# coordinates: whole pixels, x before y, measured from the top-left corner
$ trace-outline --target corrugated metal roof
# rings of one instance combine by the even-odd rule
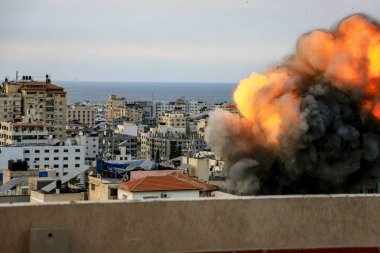
[[[57,177],[55,181],[40,189],[46,192],[49,192],[56,188],[56,181],[61,180],[62,185],[63,184],[69,181],[79,175],[86,171],[88,168],[88,166],[86,165],[79,168],[72,169],[65,175],[61,177]]]
[[[23,184],[25,180],[24,180],[20,178],[14,178],[9,181],[5,183],[1,186],[0,187],[0,193],[4,194],[9,190],[18,185]]]

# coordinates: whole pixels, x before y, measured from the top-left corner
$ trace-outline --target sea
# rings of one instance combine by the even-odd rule
[[[169,101],[173,101],[180,98],[190,100],[204,101],[211,103],[231,102],[233,92],[237,84],[235,83],[212,83],[190,82],[102,82],[98,81],[94,82],[88,81],[54,81],[54,83],[63,87],[67,93],[67,103],[71,104],[75,102],[81,102],[88,101],[91,103],[99,103],[106,102],[109,95],[114,94],[120,97],[124,97],[128,102],[132,102],[136,100],[146,100]]]

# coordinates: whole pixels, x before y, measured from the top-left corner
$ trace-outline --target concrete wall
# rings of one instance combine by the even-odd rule
[[[124,190],[119,188],[118,191],[118,199],[123,200],[127,199],[130,200],[135,200],[154,199],[152,198],[159,199],[163,199],[162,194],[166,194],[167,197],[163,197],[166,199],[195,199],[199,198],[199,190],[170,191],[161,191],[139,192],[132,192]]]
[[[326,196],[268,197],[182,201],[140,201],[78,202],[74,204],[53,203],[41,205],[23,204],[0,205],[0,220],[1,248],[3,252],[28,252],[31,228],[56,228],[67,229],[70,239],[69,244],[70,252],[199,252],[266,249],[291,249],[349,247],[380,247],[380,195],[365,196]]]
[[[30,200],[30,195],[2,195],[4,196],[0,196],[0,203],[8,203],[25,202],[29,202]]]
[[[81,192],[82,193],[74,193],[54,194],[45,194],[35,191],[31,191],[30,198],[30,202],[33,203],[53,202],[66,201],[83,201],[85,198],[85,193]]]
[[[114,180],[110,180],[98,178],[90,176],[88,178],[89,187],[88,194],[88,199],[91,200],[109,200],[115,198],[116,200],[117,196],[114,196],[114,197],[110,195],[110,188],[117,185],[119,183],[121,183]]]
[[[184,156],[182,158],[182,163],[191,165],[190,166],[189,171],[189,175],[195,177],[197,177],[199,180],[208,182],[210,173],[209,164],[209,162],[207,158],[200,159],[196,158],[188,158]]]

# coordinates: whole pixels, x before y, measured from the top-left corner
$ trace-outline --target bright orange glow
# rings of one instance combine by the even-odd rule
[[[280,128],[281,120],[280,115],[276,113],[274,113],[265,118],[264,122],[263,120],[263,125],[264,129],[269,130],[271,131],[267,131],[267,139],[269,143],[276,144],[278,143],[278,137],[280,132]]]
[[[376,104],[373,109],[373,115],[378,119],[380,119],[380,104]]]
[[[369,75],[372,77],[380,77],[380,41],[378,41],[377,44],[369,48],[369,58],[370,62],[369,69]]]
[[[293,83],[300,78],[307,78],[319,75],[332,81],[332,85],[343,91],[356,94],[358,104],[362,110],[370,112],[375,118],[380,120],[380,32],[379,27],[363,16],[354,15],[341,22],[334,32],[330,32],[318,30],[299,38],[296,55],[286,62],[282,68],[272,70],[264,74],[253,73],[250,77],[241,81],[234,93],[234,99],[241,114],[253,124],[255,132],[266,136],[267,142],[277,144],[279,135],[283,132],[289,130],[301,119],[300,100],[297,96],[297,85]],[[299,75],[292,81],[293,70]]]
[[[259,90],[263,87],[268,84],[268,79],[265,75],[261,75],[256,73],[253,73],[249,79],[246,79],[242,80],[234,93],[234,99],[236,103],[239,110],[243,116],[249,119],[251,119],[254,117],[253,112],[253,103],[252,99],[258,90]]]

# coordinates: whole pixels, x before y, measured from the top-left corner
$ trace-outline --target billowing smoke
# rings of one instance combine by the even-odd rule
[[[317,30],[302,36],[298,41],[296,53],[280,66],[269,70],[264,74],[253,73],[250,77],[241,81],[235,91],[234,99],[242,116],[219,110],[211,113],[206,131],[206,141],[216,155],[225,160],[226,185],[228,189],[248,194],[334,193],[345,192],[355,192],[364,180],[380,177],[380,29],[378,24],[363,15],[354,15],[342,21],[333,31]]]

